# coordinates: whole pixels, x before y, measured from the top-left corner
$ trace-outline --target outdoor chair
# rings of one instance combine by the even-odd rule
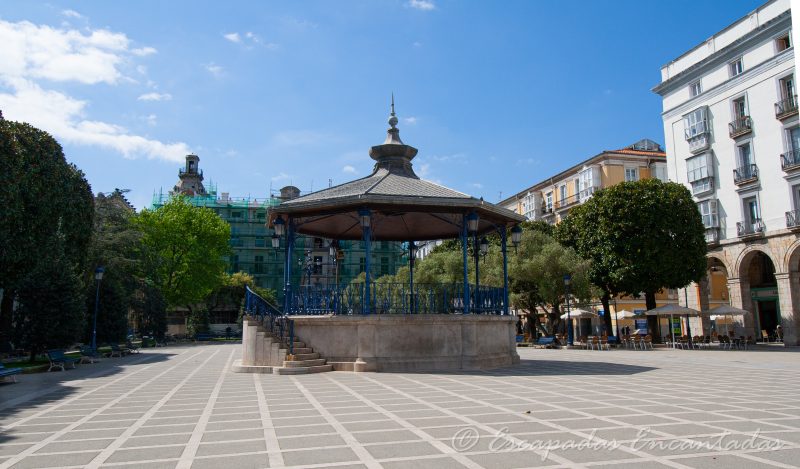
[[[581,344],[581,348],[586,349],[588,349],[588,340],[587,336],[582,336],[578,338],[578,339]]]
[[[642,343],[641,345],[643,350],[649,349],[648,348],[653,351],[653,344],[652,337],[651,335],[647,335],[642,339]]]
[[[100,357],[98,353],[90,347],[84,345],[80,347],[80,358],[79,363],[83,364],[86,363],[92,364],[100,361]]]
[[[762,342],[770,342],[770,337],[767,331],[765,330],[761,330],[761,336]]]
[[[600,350],[601,345],[600,340],[600,338],[596,336],[591,337],[591,341],[592,349],[595,349]]]
[[[16,379],[15,375],[22,373],[23,370],[20,368],[7,368],[0,362],[0,381],[4,381],[6,378],[10,377],[14,383],[16,383]]]
[[[129,353],[139,353],[139,346],[135,345],[132,341],[127,341],[126,343],[126,347],[129,351]]]
[[[111,344],[110,347],[111,347],[111,351],[106,354],[107,357],[123,357],[125,354],[125,350],[121,348],[120,348],[118,344]]]
[[[47,355],[50,365],[48,371],[51,371],[55,368],[59,368],[64,372],[67,365],[74,369],[75,367],[75,363],[79,361],[79,359],[74,358],[66,356],[64,350],[55,349],[53,350],[48,350]]]
[[[599,346],[601,350],[604,348],[607,350],[611,350],[610,349],[609,341],[607,336],[603,336],[600,340]]]

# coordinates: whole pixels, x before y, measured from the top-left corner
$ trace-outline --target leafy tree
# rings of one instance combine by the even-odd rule
[[[30,360],[33,361],[37,355],[47,349],[68,347],[77,341],[84,331],[85,310],[84,289],[79,276],[71,262],[67,259],[62,241],[57,239],[44,246],[53,249],[48,263],[37,263],[27,277],[19,284],[18,295],[19,307],[15,313],[14,330],[15,342],[30,351]]]
[[[97,343],[119,343],[127,336],[128,324],[128,313],[130,308],[132,292],[129,288],[123,274],[118,271],[107,270],[100,284],[99,301],[97,309]],[[90,343],[92,334],[96,297],[96,284],[89,284],[86,295],[86,341]]]
[[[590,278],[604,293],[602,298],[605,311],[609,311],[608,299],[616,293],[632,295],[644,293],[647,310],[656,307],[655,294],[663,288],[681,288],[691,282],[700,280],[706,268],[706,245],[702,220],[690,193],[682,184],[664,183],[655,178],[633,182],[624,182],[596,192],[590,200],[572,210],[567,218],[557,228],[557,238],[591,261]],[[650,328],[654,331],[658,328],[656,318],[651,318]],[[607,323],[610,328],[610,315],[606,314]]]
[[[23,287],[30,288],[30,279],[33,272],[40,273],[57,265],[65,272],[82,272],[85,266],[88,245],[92,230],[93,206],[91,190],[82,172],[66,161],[61,146],[47,133],[27,124],[4,120],[0,113],[0,204],[4,213],[0,217],[0,287],[3,291],[3,298],[0,304],[0,341],[10,333],[14,320],[13,304]],[[83,292],[68,300],[83,303]],[[56,238],[59,243],[59,249],[47,249]],[[64,300],[42,298],[42,301],[60,301]],[[74,291],[68,288],[61,296]]]
[[[138,287],[132,301],[132,309],[137,319],[137,323],[141,332],[159,338],[163,338],[167,328],[166,321],[166,311],[167,305],[160,291],[150,283],[146,281],[142,281]]]
[[[185,306],[191,312],[194,305],[201,303],[213,290],[221,285],[225,268],[224,256],[229,255],[230,226],[210,209],[191,205],[184,197],[175,197],[156,210],[144,210],[133,218],[134,223],[142,232],[143,255],[145,264],[144,269],[153,285],[160,291],[169,307]]]

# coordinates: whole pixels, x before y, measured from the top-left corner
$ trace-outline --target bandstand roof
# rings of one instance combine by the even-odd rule
[[[401,142],[397,125],[393,101],[386,139],[383,144],[371,147],[369,154],[376,162],[372,174],[366,177],[308,194],[282,203],[270,211],[270,224],[279,216],[293,219],[297,233],[333,239],[350,240],[363,239],[358,211],[368,209],[371,213],[372,240],[426,240],[456,238],[461,234],[464,215],[474,212],[479,216],[479,234],[493,231],[499,226],[511,226],[526,220],[523,216],[485,201],[420,178],[414,173],[411,161],[417,154],[417,149]]]

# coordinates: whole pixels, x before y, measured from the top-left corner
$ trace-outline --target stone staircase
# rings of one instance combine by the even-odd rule
[[[296,338],[292,345],[293,355],[289,355],[288,345],[280,340],[277,335],[265,329],[262,323],[255,319],[244,319],[243,324],[243,338],[242,342],[243,352],[242,359],[235,361],[232,368],[234,372],[262,373],[271,373],[285,375],[305,374],[329,371],[333,371],[333,366],[305,343]]]

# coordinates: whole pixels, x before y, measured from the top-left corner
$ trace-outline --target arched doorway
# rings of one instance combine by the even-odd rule
[[[699,285],[700,291],[700,300],[699,302],[701,311],[707,311],[720,306],[730,304],[730,297],[728,287],[728,282],[729,274],[727,266],[721,259],[712,256],[707,258],[707,266],[706,275]],[[710,317],[705,315],[697,319],[698,321],[702,320],[703,331],[706,336],[713,332],[724,333],[733,328],[733,320],[730,316]]]
[[[752,320],[747,322],[752,323],[752,330],[748,330],[748,335],[752,335],[757,341],[773,341],[776,334],[777,328],[781,323],[779,295],[777,285],[775,264],[766,253],[759,250],[755,250],[746,254],[740,264],[740,280],[742,284],[742,299],[743,307],[752,313]]]

